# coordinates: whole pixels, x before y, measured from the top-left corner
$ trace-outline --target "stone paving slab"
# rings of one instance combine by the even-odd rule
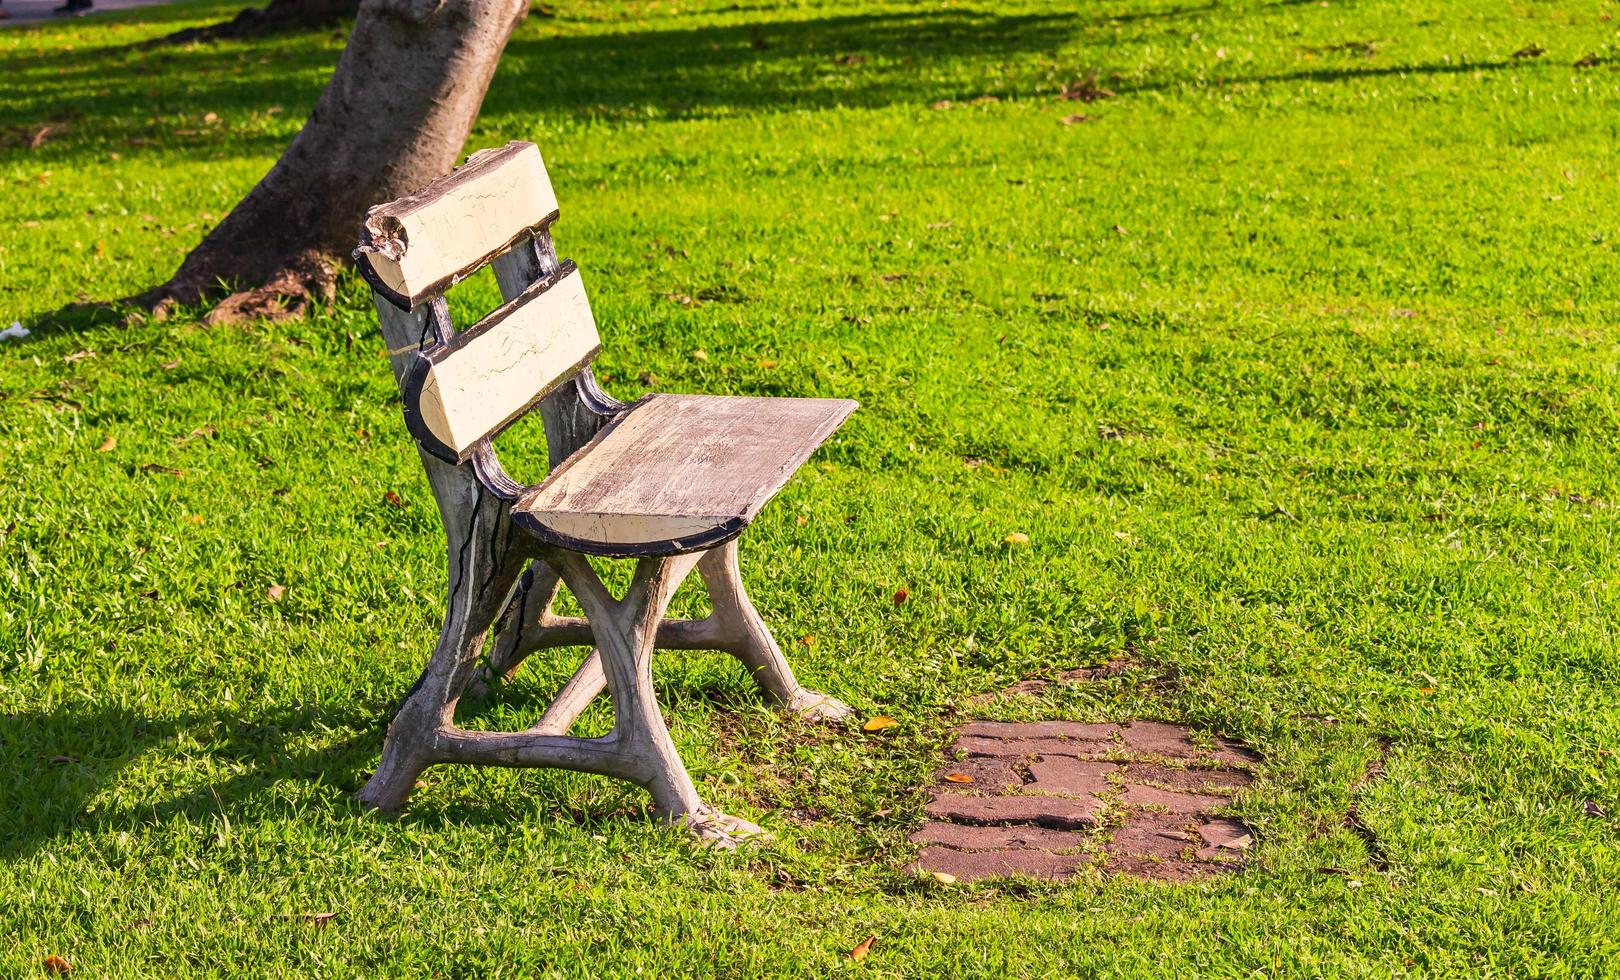
[[[1124,774],[1124,769],[1120,765],[1060,757],[1042,759],[1031,764],[1029,768],[1033,780],[1025,789],[1056,795],[1088,796],[1105,794],[1111,790],[1110,776]]]
[[[935,774],[935,779],[942,791],[969,793],[999,794],[1016,791],[1024,784],[1024,777],[1018,770],[1016,764],[1017,760],[1005,758],[970,758],[942,766]],[[963,776],[969,781],[962,781]]]
[[[1093,826],[1102,807],[1101,801],[1095,797],[1080,799],[1063,797],[1007,796],[986,797],[955,794],[939,795],[926,806],[926,814],[937,819],[970,824],[1028,824],[1059,829],[1079,829]]]
[[[1055,852],[1080,849],[1091,839],[1088,834],[1033,826],[977,826],[932,820],[909,838],[914,843],[940,844],[960,850],[1003,850],[1036,849]]]
[[[978,736],[1003,739],[1068,738],[1090,741],[1111,741],[1120,730],[1120,726],[1109,724],[1092,724],[1061,721],[1049,721],[1026,723],[1011,723],[984,721],[973,721],[962,726],[958,734],[966,736]]]
[[[1107,741],[1089,741],[1048,738],[1017,739],[976,736],[961,736],[955,743],[957,749],[971,756],[982,756],[1016,758],[1031,758],[1050,755],[1064,755],[1085,758],[1103,758],[1117,749],[1117,744]]]
[[[962,726],[950,752],[957,758],[938,769],[926,812],[930,820],[910,838],[924,847],[911,869],[949,875],[962,882],[1014,874],[1061,880],[1094,863],[1107,872],[1170,881],[1186,881],[1233,869],[1253,841],[1252,833],[1242,822],[1213,814],[1251,783],[1259,756],[1234,741],[1195,739],[1185,727],[1154,721],[1134,721],[1119,725],[1050,721],[1016,723],[973,721]]]
[[[950,875],[959,881],[968,882],[984,878],[1017,875],[1048,879],[1062,879],[1070,877],[1091,861],[1086,855],[1058,854],[1036,850],[966,851],[932,845],[924,849],[917,862],[917,866],[929,872]]]

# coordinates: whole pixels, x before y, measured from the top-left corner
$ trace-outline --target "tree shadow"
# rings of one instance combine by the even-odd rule
[[[353,709],[335,714],[329,708],[309,705],[278,707],[265,714],[222,712],[189,714],[176,718],[151,718],[121,706],[68,705],[49,710],[0,715],[0,753],[7,761],[0,782],[7,805],[0,808],[0,859],[17,859],[68,835],[155,826],[177,817],[206,822],[219,814],[237,825],[263,818],[279,784],[287,781],[353,787],[376,758],[383,733],[380,724]],[[203,746],[202,758],[245,767],[240,773],[160,800],[97,799],[119,774],[148,755],[184,741]],[[362,728],[362,733],[320,749],[297,748],[298,742],[322,731]]]

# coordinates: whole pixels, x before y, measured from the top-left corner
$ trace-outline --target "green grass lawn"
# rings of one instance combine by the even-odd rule
[[[761,708],[736,664],[712,654],[664,654],[656,672],[675,736],[705,796],[776,835],[733,856],[700,851],[647,819],[643,793],[605,779],[562,773],[435,768],[403,817],[364,814],[351,798],[378,758],[383,726],[436,637],[445,582],[440,521],[403,423],[366,288],[351,275],[332,310],[290,325],[204,330],[191,318],[128,326],[48,316],[74,299],[116,299],[159,281],[269,166],[311,107],[341,48],[342,32],[151,50],[141,40],[230,15],[233,4],[207,1],[0,33],[0,321],[35,328],[0,351],[0,971],[26,977],[60,954],[82,975],[756,975],[770,971],[882,975],[1613,975],[1620,970],[1620,453],[1620,267],[1620,4],[1608,0],[1042,3],[614,4],[561,0],[514,36],[467,149],[527,138],[541,145],[563,203],[558,248],[583,268],[608,347],[598,369],[618,397],[661,390],[857,397],[863,409],[767,511],[744,543],[745,575],[807,683],[902,724],[882,734],[801,726]],[[1166,719],[1248,740],[1268,764],[1236,809],[1258,838],[1241,873],[1187,886],[1090,876],[1069,884],[939,885],[904,874],[929,775],[953,726],[969,716]],[[532,722],[573,661],[539,657],[465,723],[508,729]],[[1123,655],[1135,665],[1120,677],[967,707],[970,696]],[[520,477],[543,472],[537,423],[502,442]],[[466,316],[495,303],[493,282],[474,279],[452,297]],[[1087,103],[1058,96],[1091,73],[1116,96]],[[1343,824],[1352,802],[1377,846]]]

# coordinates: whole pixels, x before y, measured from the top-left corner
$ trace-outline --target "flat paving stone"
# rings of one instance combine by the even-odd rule
[[[1007,739],[978,736],[962,736],[957,739],[954,746],[957,750],[978,756],[1025,758],[1054,755],[1087,758],[1104,758],[1117,748],[1113,742],[1072,740],[1050,738],[1030,739]]]
[[[975,721],[964,724],[960,730],[961,735],[1008,739],[1024,739],[1069,738],[1087,741],[1109,741],[1120,727],[1112,724],[1095,724],[1061,721],[1049,721],[1018,723]]]
[[[1111,774],[1123,772],[1122,767],[1113,764],[1062,757],[1042,758],[1029,766],[1033,781],[1024,787],[1025,791],[1034,791],[1058,795],[1091,796],[1108,793],[1113,789],[1108,778]]]
[[[1202,824],[1196,829],[1204,846],[1195,853],[1197,857],[1207,860],[1233,860],[1251,845],[1253,840],[1252,833],[1247,826],[1236,820],[1216,818]]]
[[[1164,756],[1174,758],[1191,758],[1198,754],[1198,747],[1185,727],[1152,721],[1136,721],[1128,723],[1122,730],[1121,735],[1126,753],[1134,755]]]
[[[925,848],[910,869],[951,875],[961,882],[971,882],[986,878],[1019,875],[1048,879],[1066,879],[1091,862],[1086,855],[1056,854],[1040,850],[965,851],[940,846],[930,846]]]
[[[979,826],[937,821],[927,823],[909,838],[914,843],[937,844],[963,850],[1010,850],[1033,849],[1052,851],[1062,851],[1080,848],[1090,839],[1088,834],[1025,825],[1005,826]]]
[[[1168,858],[1177,857],[1201,843],[1189,829],[1190,821],[1187,816],[1167,814],[1132,814],[1115,832],[1107,847],[1109,853],[1114,854]]]
[[[1024,777],[1015,767],[1015,760],[1007,758],[977,757],[954,762],[940,768],[935,774],[936,792],[973,793],[995,795],[1018,791],[1024,784]],[[951,775],[967,777],[971,782],[947,779]]]
[[[1227,797],[1179,792],[1139,785],[1129,785],[1119,797],[1119,802],[1126,807],[1141,807],[1162,808],[1170,813],[1179,814],[1196,814],[1223,807],[1231,802]]]
[[[1095,798],[1015,796],[985,797],[954,794],[944,794],[929,802],[925,809],[928,816],[938,819],[974,824],[1030,824],[1060,829],[1081,829],[1094,825],[1103,804]]]
[[[1252,783],[1254,777],[1245,771],[1226,769],[1183,769],[1149,763],[1131,762],[1123,771],[1123,778],[1126,782],[1186,792],[1215,793],[1232,793]]]

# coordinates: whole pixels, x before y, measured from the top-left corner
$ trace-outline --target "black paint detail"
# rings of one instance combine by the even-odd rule
[[[475,538],[478,521],[483,509],[485,490],[482,483],[476,483],[476,493],[475,504],[472,508],[467,530],[457,561],[457,567],[451,570],[454,580],[449,599],[448,609],[454,609],[456,597],[469,573],[467,566],[468,550]]]
[[[696,535],[653,542],[630,544],[598,543],[560,534],[540,523],[536,516],[514,508],[511,514],[512,523],[540,541],[557,548],[581,554],[617,558],[667,557],[710,550],[740,535],[750,522],[738,517],[731,518],[712,529]]]

